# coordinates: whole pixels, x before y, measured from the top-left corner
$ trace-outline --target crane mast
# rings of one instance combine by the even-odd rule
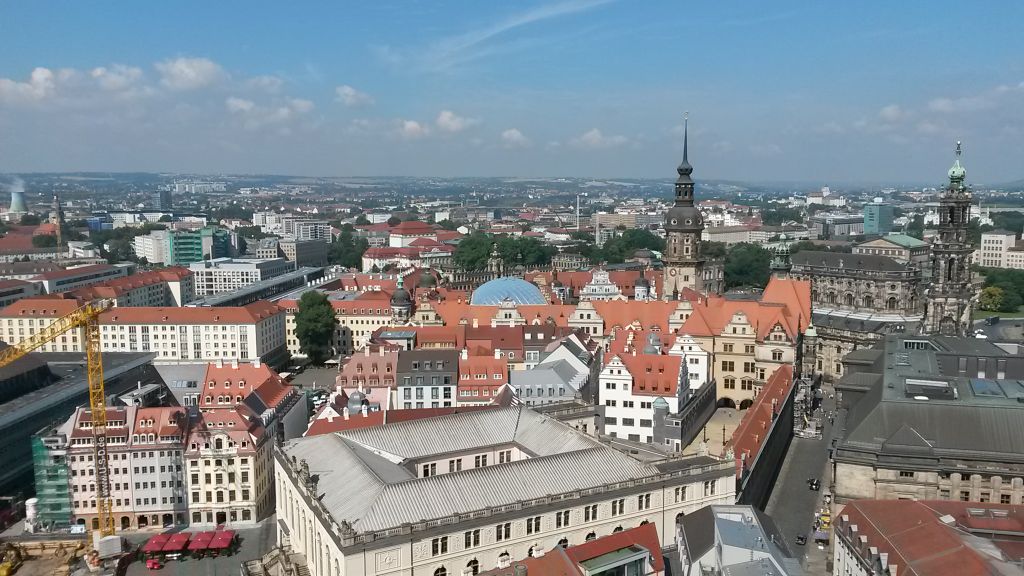
[[[107,417],[103,370],[99,333],[99,315],[111,306],[111,302],[103,299],[88,303],[53,322],[20,342],[0,351],[0,367],[6,366],[73,329],[83,328],[83,341],[86,352],[89,401],[92,423],[95,481],[97,493],[97,517],[101,536],[113,535],[115,531],[112,508],[106,431]]]

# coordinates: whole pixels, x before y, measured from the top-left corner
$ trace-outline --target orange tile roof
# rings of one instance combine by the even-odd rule
[[[621,354],[617,356],[627,368],[633,380],[632,391],[634,395],[661,396],[673,396],[677,394],[683,357],[679,356],[658,355],[638,353],[636,354]]]
[[[741,421],[732,436],[731,443],[735,456],[737,478],[742,475],[744,463],[748,467],[752,466],[768,435],[775,415],[794,386],[792,365],[784,364],[775,370],[751,405],[745,412]]]
[[[193,275],[189,269],[181,267],[174,267],[158,270],[148,271],[106,281],[71,291],[75,296],[87,301],[99,298],[114,298],[132,290],[165,282],[174,282],[183,280]]]
[[[62,298],[32,297],[19,300],[0,310],[0,317],[31,317],[54,318],[66,315],[80,307],[80,303],[74,299]]]
[[[283,309],[272,303],[265,301],[259,301],[254,303],[238,307],[120,307],[108,310],[100,315],[100,323],[108,325],[149,324],[167,323],[174,324],[253,324],[282,313]]]
[[[888,553],[888,566],[897,566],[899,575],[924,576],[949,576],[999,574],[976,549],[967,545],[954,528],[944,525],[939,519],[939,514],[929,508],[930,502],[903,500],[858,500],[847,504],[842,510],[833,529],[847,531],[852,524],[858,527],[857,538],[864,535],[868,547],[876,548],[879,553]],[[989,507],[993,505],[963,502],[964,506]],[[870,558],[870,551],[866,550],[860,553]],[[842,516],[848,516],[848,522],[842,520]]]
[[[158,436],[184,436],[187,425],[187,416],[184,408],[178,407],[151,407],[149,408],[139,408],[136,413],[133,431],[139,433],[153,433]],[[153,421],[153,427],[143,425],[149,420]]]
[[[669,318],[677,309],[679,302],[658,300],[641,302],[617,300],[619,301],[596,301],[592,303],[596,311],[603,318],[605,330],[610,330],[616,327],[624,328],[637,324],[641,329],[648,330],[655,327],[665,332],[669,331]]]
[[[394,235],[416,235],[431,234],[435,231],[434,227],[424,222],[416,220],[410,220],[408,221],[404,221],[390,228],[390,233]]]

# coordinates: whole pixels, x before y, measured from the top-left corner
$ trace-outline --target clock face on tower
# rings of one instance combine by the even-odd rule
[[[677,275],[677,270],[673,268],[672,267],[669,271],[670,276],[674,276],[673,277]]]

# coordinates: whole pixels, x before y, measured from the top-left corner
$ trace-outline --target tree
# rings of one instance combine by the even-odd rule
[[[588,232],[582,231],[574,231],[570,233],[570,238],[573,240],[588,243],[594,243],[595,241],[594,235]]]
[[[456,230],[459,226],[457,224],[449,219],[445,219],[438,222],[437,223],[442,229],[452,231]]]
[[[360,214],[356,217],[355,221],[355,225],[368,225],[371,223],[370,222],[366,215],[362,214]]]
[[[761,215],[763,224],[773,226],[778,226],[790,221],[803,222],[802,212],[798,209],[785,207],[774,207],[764,210]]]
[[[300,299],[295,317],[295,333],[300,345],[300,351],[306,355],[313,364],[320,365],[331,353],[331,339],[338,322],[332,307],[325,294],[315,290],[311,290],[304,293]]]
[[[608,239],[602,247],[602,255],[604,260],[610,263],[620,263],[631,257],[637,249],[646,249],[663,252],[665,244],[664,239],[660,238],[647,230],[637,229],[627,229],[619,236]]]
[[[701,255],[706,258],[711,259],[720,259],[725,257],[727,253],[727,246],[724,242],[708,241],[701,244]]]
[[[390,226],[395,226],[401,223],[403,221],[398,217],[393,215],[387,219],[387,224]]]
[[[271,236],[271,235],[264,232],[260,226],[237,226],[234,230],[238,236],[257,240]]]
[[[44,234],[32,236],[32,245],[37,248],[42,248],[57,247],[57,240],[55,236]]]
[[[31,226],[40,225],[41,221],[40,217],[34,214],[24,214],[19,221],[21,225]]]
[[[362,257],[369,246],[367,239],[354,237],[353,232],[353,227],[350,225],[344,225],[337,240],[331,243],[328,250],[328,259],[331,264],[335,264],[349,268],[360,268],[362,263]]]
[[[1002,307],[1004,299],[1004,292],[1002,288],[993,286],[982,289],[979,299],[979,309],[989,311],[999,311]]]
[[[911,222],[906,226],[906,234],[919,239],[923,240],[924,224],[924,216],[919,214],[914,216]]]
[[[160,222],[172,222],[173,220],[172,216],[167,214],[163,214],[158,220]]]
[[[1001,304],[997,311],[1008,313],[1017,312],[1020,307],[1024,304],[1024,300],[1017,289],[1016,291],[1012,284],[1006,283],[995,286],[995,288],[1002,290],[1004,294]]]
[[[466,237],[462,238],[455,250],[453,257],[455,264],[466,271],[485,270],[490,253],[492,240],[490,236],[482,232],[476,232]]]
[[[739,243],[732,246],[726,255],[724,272],[725,278],[725,288],[730,288],[742,286],[759,287],[764,287],[770,278],[769,262],[771,258],[769,251],[758,245],[750,243]]]

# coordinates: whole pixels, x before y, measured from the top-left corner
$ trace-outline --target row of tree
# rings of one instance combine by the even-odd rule
[[[453,257],[456,265],[464,270],[471,271],[486,269],[492,250],[492,245],[496,244],[497,252],[504,266],[509,267],[520,265],[527,266],[543,266],[549,264],[552,258],[558,251],[556,247],[543,243],[534,237],[516,236],[495,237],[482,232],[476,232],[460,240]]]
[[[981,310],[1007,313],[1016,312],[1024,303],[1024,270],[988,268],[983,268],[979,271],[985,276],[984,287],[979,297],[979,306]]]

